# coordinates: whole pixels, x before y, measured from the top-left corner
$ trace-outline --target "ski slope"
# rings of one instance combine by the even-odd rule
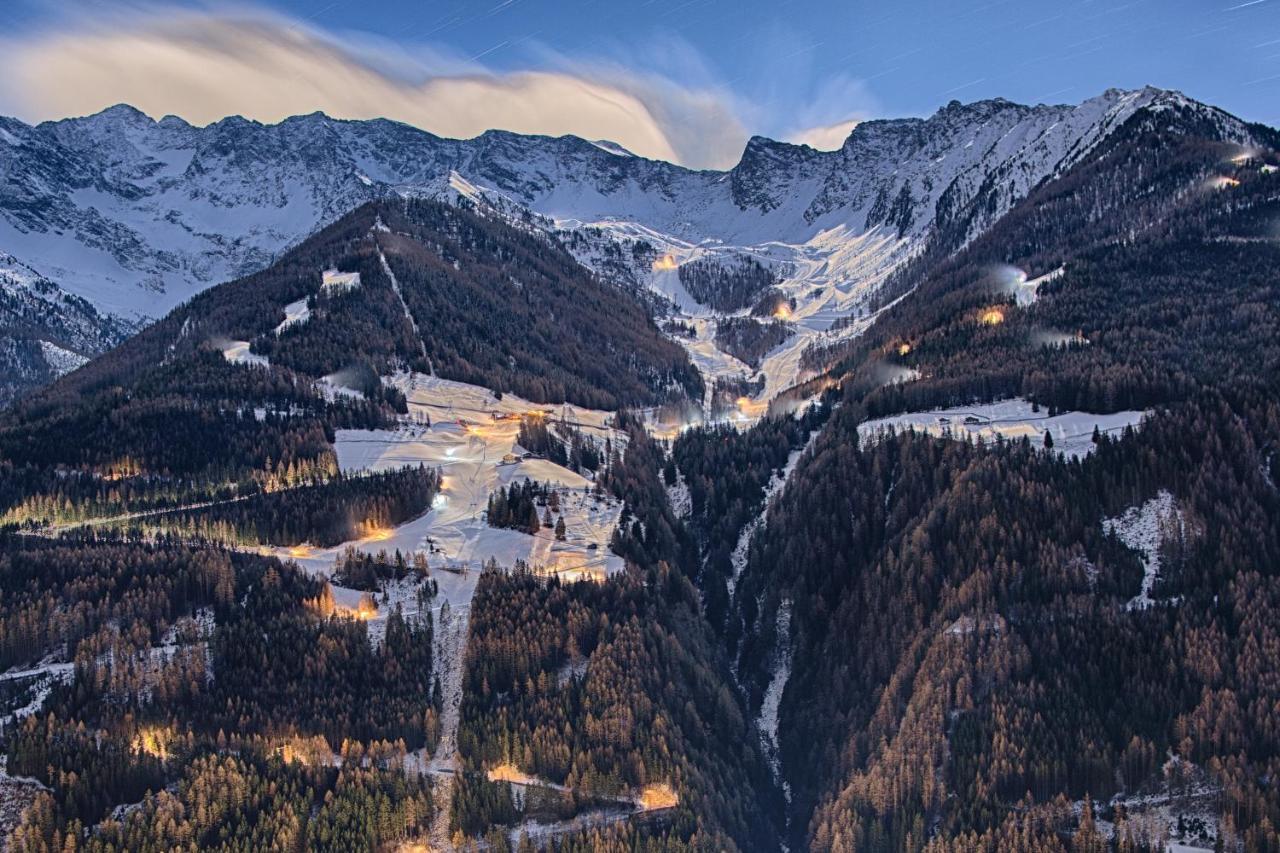
[[[993,442],[998,439],[1019,440],[1026,438],[1038,445],[1047,431],[1052,436],[1054,453],[1080,459],[1093,451],[1092,435],[1095,427],[1102,433],[1116,435],[1128,427],[1139,427],[1147,412],[1130,410],[1104,414],[1070,411],[1050,417],[1046,410],[1036,411],[1031,403],[1020,397],[988,404],[979,404],[940,410],[906,413],[864,422],[858,426],[859,441],[868,442],[890,433],[911,430],[970,441]]]
[[[428,514],[393,529],[333,548],[275,549],[315,571],[326,572],[348,545],[374,555],[379,551],[426,554],[431,567],[447,569],[452,577],[436,571],[443,597],[459,607],[469,603],[477,572],[491,559],[506,568],[521,560],[536,571],[570,580],[605,577],[623,569],[623,560],[607,550],[623,506],[610,496],[592,494],[591,480],[542,458],[503,461],[508,454],[523,455],[516,442],[520,420],[500,417],[535,412],[546,418],[562,418],[601,443],[625,444],[625,436],[608,426],[611,414],[570,405],[557,407],[548,415],[548,408],[508,394],[498,401],[487,388],[416,374],[400,374],[390,381],[406,394],[410,412],[401,426],[393,430],[338,430],[335,445],[339,466],[344,472],[381,471],[419,464],[442,471],[442,488]],[[489,527],[483,516],[494,490],[527,479],[559,486],[567,541],[557,542],[550,528],[531,535],[520,531]]]

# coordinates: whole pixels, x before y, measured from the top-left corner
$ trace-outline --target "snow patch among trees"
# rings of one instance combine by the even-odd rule
[[[1154,584],[1160,573],[1162,560],[1161,547],[1163,542],[1175,540],[1185,535],[1185,520],[1171,493],[1162,489],[1156,496],[1138,506],[1132,507],[1116,518],[1103,519],[1102,526],[1106,533],[1115,535],[1128,547],[1140,553],[1144,566],[1144,575],[1140,592],[1126,604],[1128,609],[1145,609],[1155,603],[1151,596]]]
[[[779,716],[781,700],[790,675],[792,658],[790,630],[792,604],[789,600],[783,600],[777,611],[775,628],[776,636],[772,674],[764,695],[756,722],[764,744],[768,761],[775,777],[781,780],[780,748],[778,740]],[[790,799],[789,786],[783,781],[784,793]]]

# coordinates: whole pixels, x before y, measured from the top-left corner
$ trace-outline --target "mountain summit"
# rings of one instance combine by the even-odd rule
[[[0,117],[0,246],[21,263],[104,315],[129,325],[152,320],[213,284],[261,269],[322,224],[367,201],[398,196],[451,198],[465,192],[539,214],[566,228],[612,222],[690,244],[717,243],[767,253],[783,265],[804,258],[826,258],[832,291],[813,313],[829,319],[848,314],[891,269],[919,248],[938,223],[953,217],[982,190],[990,195],[985,209],[967,223],[968,238],[976,235],[1043,179],[1069,167],[1138,110],[1191,107],[1243,142],[1250,134],[1244,123],[1172,92],[1149,88],[1135,91],[1112,90],[1076,106],[1024,106],[1000,100],[948,105],[929,118],[866,121],[856,126],[841,149],[828,153],[754,136],[729,172],[699,171],[628,155],[609,144],[490,131],[470,140],[445,139],[391,120],[343,121],[316,112],[267,125],[232,116],[200,129],[172,116],[156,121],[123,104],[90,116],[31,125]],[[15,321],[0,318],[0,333],[11,341],[32,339]],[[76,353],[92,356],[99,344],[87,341]],[[101,344],[115,340],[107,327],[100,328]],[[856,254],[845,248],[863,239]]]

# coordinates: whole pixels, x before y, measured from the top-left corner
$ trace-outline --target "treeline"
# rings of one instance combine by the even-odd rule
[[[605,439],[603,448],[595,441],[577,428],[554,420],[537,415],[522,415],[516,442],[520,447],[544,457],[557,464],[579,473],[598,470],[603,460],[611,451],[611,439]]]
[[[73,521],[149,510],[323,480],[337,473],[332,446],[335,428],[384,426],[395,412],[387,404],[341,396],[328,403],[310,380],[279,368],[267,369],[228,364],[219,352],[198,347],[185,356],[161,363],[119,385],[84,391],[58,383],[15,406],[0,426],[0,506],[11,521]],[[108,363],[84,370],[111,370],[119,349],[104,357]]]
[[[440,471],[420,465],[385,472],[352,476],[337,473],[325,482],[280,491],[257,494],[204,507],[157,514],[140,519],[126,519],[122,524],[142,526],[223,543],[246,544],[296,545],[305,542],[325,547],[360,538],[378,530],[397,526],[426,512],[440,488]]]
[[[749,317],[728,317],[717,320],[714,340],[719,348],[754,368],[758,368],[764,356],[776,347],[790,338],[794,333],[787,323],[779,321],[762,321]]]
[[[101,472],[49,469],[26,465],[18,467],[0,461],[0,524],[30,525],[102,518],[133,512],[143,512],[190,503],[227,500],[236,496],[242,489],[255,490],[258,485],[252,482],[212,485],[195,478],[136,473],[129,465],[111,466]],[[299,473],[295,464],[294,477]]]
[[[429,576],[429,566],[426,556],[421,552],[414,552],[412,558],[408,558],[397,549],[393,556],[384,550],[370,554],[349,546],[337,558],[332,576],[334,581],[341,586],[371,592],[379,591],[384,584],[412,577],[420,582],[427,581]],[[429,588],[436,589],[435,581],[429,581]]]
[[[678,275],[681,285],[698,302],[720,312],[731,313],[752,306],[764,292],[777,283],[777,275],[771,268],[748,256],[743,255],[730,258],[708,257],[690,261],[679,266]]]
[[[554,485],[534,482],[526,478],[521,484],[513,482],[505,489],[499,488],[489,498],[486,513],[486,518],[490,526],[519,530],[534,535],[544,527],[554,527],[557,539],[565,539],[565,525],[560,510],[560,494]]]
[[[53,649],[72,661],[79,657],[79,644],[111,625],[128,634],[157,642],[168,625],[199,607],[231,604],[235,593],[235,573],[232,556],[222,552],[109,541],[89,546],[74,538],[62,541],[0,534],[0,669],[32,665]]]
[[[398,767],[365,767],[360,756],[334,767],[310,767],[282,761],[257,751],[242,750],[234,755],[201,754],[188,764],[172,789],[142,788],[136,808],[93,825],[85,838],[85,824],[78,820],[62,823],[55,794],[40,794],[9,839],[13,853],[58,853],[71,849],[102,853],[124,850],[152,853],[181,849],[218,849],[229,850],[300,849],[323,851],[377,850],[426,831],[434,806],[428,779],[404,774]]]

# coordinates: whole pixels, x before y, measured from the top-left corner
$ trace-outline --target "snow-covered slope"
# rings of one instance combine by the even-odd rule
[[[949,105],[930,118],[863,122],[838,151],[825,152],[756,137],[749,141],[740,163],[728,172],[693,171],[573,137],[547,138],[492,131],[470,140],[446,139],[387,120],[339,121],[314,113],[267,126],[234,116],[200,129],[172,116],[156,121],[125,105],[90,116],[32,126],[0,117],[0,248],[105,313],[130,320],[154,319],[207,286],[264,267],[282,250],[362,201],[395,194],[485,197],[532,210],[566,230],[594,226],[625,245],[642,238],[681,261],[707,251],[749,252],[790,271],[782,289],[798,301],[795,320],[809,333],[820,334],[837,318],[851,313],[892,268],[921,246],[937,224],[961,215],[980,192],[991,196],[966,227],[976,234],[1044,178],[1067,167],[1139,109],[1186,102],[1181,95],[1147,88],[1133,92],[1109,91],[1078,106],[1023,106],[1001,100]],[[1246,127],[1218,110],[1198,108],[1245,139]],[[795,377],[770,374],[772,390]]]
[[[75,368],[123,340],[131,329],[114,318],[101,315],[85,300],[69,294],[9,254],[0,251],[0,405],[10,398],[47,382]]]

